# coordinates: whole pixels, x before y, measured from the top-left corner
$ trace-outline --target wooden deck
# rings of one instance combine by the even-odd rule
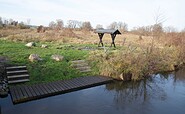
[[[59,94],[61,94],[78,90],[95,86],[107,83],[113,81],[113,79],[108,77],[98,76],[88,76],[86,77],[82,77],[76,78],[69,80],[64,80],[53,82],[40,84],[30,85],[12,86],[9,88],[10,90],[11,97],[14,104],[28,101],[37,99],[42,98]]]

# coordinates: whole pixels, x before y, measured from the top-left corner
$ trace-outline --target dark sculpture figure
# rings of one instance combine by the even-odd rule
[[[103,40],[102,40],[105,33],[110,34],[112,39],[111,48],[113,44],[114,47],[116,47],[115,44],[114,40],[115,42],[115,38],[117,34],[121,34],[122,33],[118,30],[110,29],[98,29],[96,30],[95,31],[96,34],[97,32],[100,40],[98,46],[100,46],[100,44],[103,48],[104,44],[103,46]]]

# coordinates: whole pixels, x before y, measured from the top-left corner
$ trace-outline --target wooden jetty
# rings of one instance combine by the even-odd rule
[[[76,78],[69,80],[63,80],[54,82],[46,83],[31,85],[26,85],[12,86],[9,88],[10,90],[11,97],[14,104],[15,104],[28,101],[37,99],[42,98],[59,94],[61,94],[74,91],[91,87],[107,83],[113,81],[113,79],[108,77],[102,76],[88,76],[86,77],[82,77]]]

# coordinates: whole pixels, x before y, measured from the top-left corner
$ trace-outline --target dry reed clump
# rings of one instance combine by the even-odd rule
[[[13,29],[1,29],[0,32],[0,37],[6,37],[10,35],[14,35],[23,33],[27,33],[33,30],[27,29],[19,29],[21,30]]]
[[[164,43],[165,41],[165,46],[173,47],[177,48],[177,49],[179,52],[179,62],[180,64],[184,64],[185,62],[185,50],[184,52],[185,48],[185,32],[175,33],[176,32],[172,33],[169,33],[165,34],[165,35],[162,40],[163,40]]]
[[[75,38],[73,37],[78,37],[73,31],[72,29],[63,29],[62,34],[63,36],[68,37]]]
[[[134,80],[140,79],[151,74],[163,71],[169,71],[174,70],[174,65],[178,63],[175,62],[178,60],[178,51],[175,50],[177,49],[171,48],[166,48],[160,49],[156,47],[152,47],[151,45],[147,45],[147,47],[134,47],[130,46],[126,48],[124,48],[120,50],[107,52],[99,51],[95,51],[90,54],[89,59],[91,61],[96,61],[97,66],[101,75],[109,76],[118,79],[120,79],[124,77],[131,76],[131,79]]]
[[[15,41],[26,42],[37,41],[35,42],[40,41],[47,41],[45,42],[58,41],[63,40],[63,34],[62,36],[61,32],[48,31],[44,33],[36,33],[36,31],[33,31],[29,32],[25,32],[25,33],[23,32],[19,34],[12,34],[5,37],[6,39],[11,40],[17,42]]]

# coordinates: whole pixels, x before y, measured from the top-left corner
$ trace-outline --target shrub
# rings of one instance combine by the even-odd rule
[[[120,50],[114,51],[105,52],[101,51],[95,51],[90,54],[89,60],[93,62],[95,58],[95,60],[98,68],[101,75],[109,76],[118,79],[124,79],[124,77],[131,76],[131,79],[134,80],[140,79],[151,74],[163,71],[169,71],[174,70],[174,65],[178,63],[176,63],[178,59],[178,54],[179,52],[174,48],[165,48],[161,49],[156,47],[152,47],[151,45],[147,45],[146,47],[141,46],[135,47],[130,47],[124,48]]]

